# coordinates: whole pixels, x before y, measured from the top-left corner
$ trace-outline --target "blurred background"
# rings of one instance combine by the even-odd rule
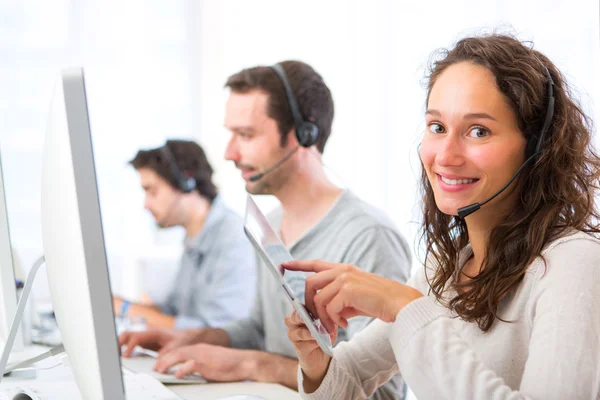
[[[176,269],[184,232],[177,229],[159,230],[143,207],[143,195],[136,172],[126,164],[140,148],[159,147],[168,138],[191,138],[203,145],[216,172],[215,179],[227,204],[243,213],[245,188],[237,170],[222,158],[229,133],[223,128],[224,103],[228,93],[222,88],[227,76],[245,67],[271,64],[287,59],[303,60],[315,67],[332,90],[336,109],[332,136],[324,154],[325,164],[335,177],[361,197],[388,212],[415,249],[418,226],[417,180],[420,169],[416,150],[423,128],[425,93],[422,82],[430,54],[439,47],[448,47],[465,35],[493,30],[514,33],[548,55],[568,77],[587,112],[598,122],[600,118],[600,45],[598,0],[504,0],[422,1],[406,2],[387,0],[305,0],[301,2],[274,0],[170,0],[88,1],[0,0],[0,143],[13,245],[21,261],[23,275],[42,252],[40,216],[41,155],[51,95],[61,68],[84,66],[104,230],[114,292],[134,298],[142,291],[161,291]],[[40,303],[50,299],[45,277],[39,276],[33,294]],[[160,281],[145,278],[160,275]],[[419,266],[416,254],[413,267]]]

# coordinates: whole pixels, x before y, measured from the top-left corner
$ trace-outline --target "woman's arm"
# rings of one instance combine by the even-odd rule
[[[298,316],[293,314],[285,319],[289,329],[288,336],[294,345],[299,358],[300,366],[298,373],[299,390],[305,399],[363,399],[372,395],[378,387],[388,382],[389,392],[379,390],[374,394],[381,399],[400,397],[405,390],[398,379],[398,384],[392,385],[387,381],[399,371],[388,338],[392,324],[379,320],[372,322],[369,326],[352,337],[351,341],[339,343],[333,350],[334,357],[331,359],[323,353]],[[424,271],[420,270],[404,285],[376,276],[377,283],[367,284],[363,289],[375,286],[380,297],[387,298],[390,292],[398,289],[405,290],[423,289],[426,285]],[[324,271],[339,268],[337,272],[347,271],[351,275],[357,273],[360,277],[375,278],[370,274],[342,265],[320,262],[296,262],[285,267],[297,270]],[[310,283],[307,279],[307,306],[320,316],[315,307],[315,296],[318,283],[311,278]],[[370,303],[367,291],[349,288],[352,290],[343,289],[339,294],[345,297],[366,299]],[[351,306],[341,312],[342,318],[348,318],[352,315],[361,315],[360,311]],[[359,278],[358,281],[367,282]],[[347,282],[354,280],[348,278]]]
[[[524,350],[528,355],[519,389],[513,391],[495,371],[484,365],[470,344],[464,341],[455,330],[453,321],[431,297],[415,300],[399,312],[390,335],[390,341],[404,378],[418,398],[457,399],[558,399],[576,398],[599,399],[600,391],[600,246],[597,242],[588,240],[565,242],[545,255],[547,266],[540,266],[528,303],[529,313],[532,317],[532,335]],[[503,345],[501,343],[489,343],[490,347]]]
[[[305,393],[304,379],[302,368],[299,368],[298,379],[298,389],[304,399],[365,399],[372,395],[378,387],[382,385],[398,372],[395,358],[388,339],[391,324],[376,320],[362,331],[354,335],[350,341],[339,343],[334,349],[332,358],[325,376],[317,390],[311,393]]]

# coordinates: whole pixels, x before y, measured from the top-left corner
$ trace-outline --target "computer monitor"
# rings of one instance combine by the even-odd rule
[[[11,324],[16,312],[17,303],[14,268],[7,210],[2,167],[2,163],[0,158],[0,348],[2,348],[6,343]],[[16,339],[15,348],[22,348],[22,342],[19,335]]]
[[[78,68],[63,70],[52,101],[43,152],[41,203],[43,245],[49,286],[57,322],[75,379],[84,399],[120,400],[125,399],[107,263],[100,210],[83,70]]]

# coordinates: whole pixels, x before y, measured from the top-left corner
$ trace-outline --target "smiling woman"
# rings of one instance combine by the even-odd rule
[[[331,358],[322,353],[294,313],[285,320],[300,360],[299,389],[306,399],[366,398],[391,376],[399,371],[419,399],[466,399],[585,398],[600,399],[600,263],[599,218],[594,201],[600,175],[600,160],[591,145],[591,123],[573,98],[561,72],[543,54],[506,35],[490,35],[462,39],[453,49],[443,52],[432,65],[427,94],[426,129],[420,148],[422,166],[423,214],[422,237],[427,250],[426,265],[405,285],[359,270],[356,266],[317,261],[294,261],[283,266],[289,270],[317,272],[306,280],[306,306],[318,315],[330,333],[353,317],[365,315],[380,319],[348,343],[337,345]],[[462,219],[458,210],[478,202],[486,205]]]
[[[517,288],[528,267],[548,244],[572,229],[597,231],[593,197],[597,186],[600,167],[597,156],[589,146],[591,138],[591,122],[570,97],[570,91],[560,72],[544,55],[521,44],[508,37],[497,37],[493,40],[465,39],[433,65],[428,87],[427,108],[437,113],[437,119],[427,112],[427,126],[441,129],[442,134],[426,134],[421,145],[421,157],[423,164],[422,186],[424,190],[425,241],[428,254],[440,266],[430,285],[439,300],[456,271],[455,261],[468,242],[474,249],[475,256],[467,261],[457,282],[452,283],[462,290],[450,302],[451,308],[468,321],[476,321],[483,330],[489,330],[495,319],[497,307],[506,294]],[[509,181],[518,169],[535,154],[539,146],[536,163],[526,167],[521,178],[482,209],[466,219],[453,218],[459,208],[491,197]],[[454,185],[446,180],[473,178],[469,183]],[[485,236],[472,233],[486,231]]]
[[[432,186],[437,207],[443,214],[452,215],[461,207],[489,197],[505,184],[524,161],[526,140],[518,125],[516,117],[509,103],[496,88],[495,77],[487,68],[468,62],[460,62],[447,68],[446,72],[437,79],[429,94],[426,116],[427,130],[421,144],[420,154],[427,177]],[[496,207],[502,202],[502,198],[497,198],[494,203]],[[482,209],[478,217],[487,211]]]

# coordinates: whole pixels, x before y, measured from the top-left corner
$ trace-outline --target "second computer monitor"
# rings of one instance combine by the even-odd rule
[[[0,349],[6,342],[12,321],[15,315],[17,304],[14,268],[11,243],[5,192],[5,187],[1,159],[0,162]],[[16,339],[15,348],[22,347],[22,342],[19,335]]]
[[[55,314],[65,349],[83,398],[103,400],[125,400],[118,348],[97,186],[83,73],[83,69],[69,69],[62,72],[52,103],[44,147],[42,179],[42,232],[48,279]]]

